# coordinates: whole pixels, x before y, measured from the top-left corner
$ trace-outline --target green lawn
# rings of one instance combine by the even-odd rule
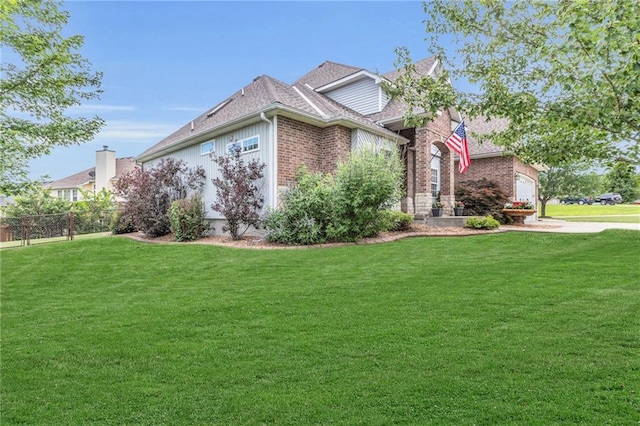
[[[165,245],[142,243],[115,237],[3,250],[1,254],[2,424],[72,425],[77,424],[143,425],[258,424],[637,424],[640,420],[640,293],[638,260],[640,232],[615,230],[593,234],[504,233],[470,237],[405,239],[394,243],[305,250],[243,250],[201,245]]]
[[[570,205],[554,204],[547,204],[546,209],[546,215],[548,216],[561,218],[561,216],[596,216],[619,215],[640,215],[640,205],[625,204],[611,205],[602,205],[598,204],[588,205],[580,205],[574,204]]]
[[[38,238],[30,239],[30,245],[34,245],[52,243],[57,243],[61,242],[68,241],[67,236],[59,236],[61,237],[43,238]],[[108,232],[97,232],[99,233],[83,234],[74,236],[74,240],[92,239],[106,236],[111,234]],[[13,241],[8,241],[0,242],[0,249],[6,248],[10,248],[23,246],[23,241],[19,240],[15,240]]]
[[[640,224],[640,215],[621,215],[619,216],[590,216],[568,217],[561,217],[562,220],[570,222],[595,222],[618,223],[631,223]]]

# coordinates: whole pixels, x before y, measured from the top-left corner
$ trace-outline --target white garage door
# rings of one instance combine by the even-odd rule
[[[519,174],[516,179],[516,201],[529,201],[536,205],[537,205],[536,194],[535,182],[528,177],[521,174]],[[526,218],[524,222],[533,222],[537,221],[537,213],[533,215]]]

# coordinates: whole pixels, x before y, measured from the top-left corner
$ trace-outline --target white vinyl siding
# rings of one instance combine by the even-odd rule
[[[366,77],[353,83],[325,93],[325,95],[347,107],[350,108],[363,115],[373,114],[381,111],[388,101],[388,97],[383,92],[380,85],[370,78]]]
[[[259,141],[259,148],[244,153],[242,157],[245,162],[256,158],[259,162],[267,164],[264,173],[265,177],[259,185],[265,197],[265,206],[275,206],[271,199],[269,184],[269,175],[273,169],[270,164],[272,160],[272,153],[271,138],[269,134],[269,125],[263,121],[226,134],[216,135],[215,139],[218,143],[214,143],[214,151],[216,155],[221,156],[227,154],[227,145],[236,141],[250,140],[257,136]],[[216,190],[211,180],[220,176],[217,165],[212,161],[208,155],[201,155],[201,142],[197,142],[190,146],[162,157],[144,163],[143,167],[147,169],[156,165],[164,158],[172,158],[185,161],[188,167],[200,166],[204,168],[206,176],[205,185],[202,192],[206,215],[210,219],[224,219],[221,214],[212,210],[211,206],[216,199]],[[249,142],[248,146],[256,146]]]
[[[364,148],[372,148],[376,150],[380,150],[391,151],[395,149],[396,145],[394,141],[390,139],[371,133],[362,129],[353,129],[352,134],[351,148],[353,152]]]
[[[389,95],[380,87],[380,104],[379,111],[382,111],[387,104],[390,100],[391,99]]]

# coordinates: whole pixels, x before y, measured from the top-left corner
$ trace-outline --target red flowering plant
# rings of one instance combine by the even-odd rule
[[[534,204],[529,201],[513,201],[515,202],[506,203],[504,207],[506,209],[531,210],[535,208]]]

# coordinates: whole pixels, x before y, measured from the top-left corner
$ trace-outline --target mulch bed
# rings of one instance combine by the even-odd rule
[[[368,238],[352,243],[331,243],[306,246],[294,246],[270,243],[262,237],[254,236],[245,236],[241,239],[236,241],[227,236],[211,236],[202,238],[192,242],[175,242],[174,238],[171,234],[156,238],[147,238],[141,233],[122,234],[125,236],[140,241],[154,243],[195,244],[206,244],[239,248],[270,249],[298,249],[311,248],[334,247],[349,245],[375,244],[393,241],[405,238],[415,237],[434,236],[440,237],[445,236],[465,236],[478,235],[502,232],[500,229],[491,231],[457,227],[437,227],[420,224],[415,224],[407,231],[387,232],[372,238]]]

